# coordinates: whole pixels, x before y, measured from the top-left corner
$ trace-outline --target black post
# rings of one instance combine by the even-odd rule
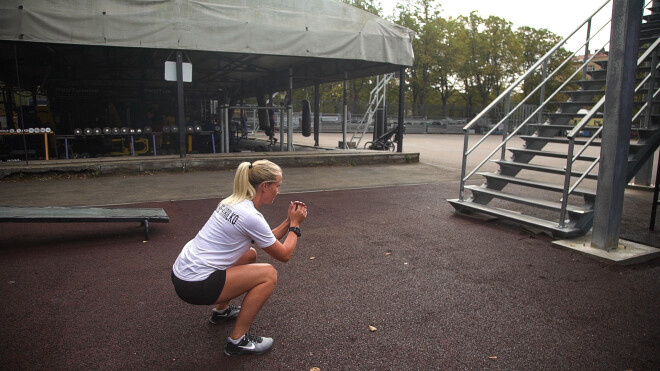
[[[17,107],[18,105],[18,123],[17,123],[20,127],[22,132],[26,131],[25,130],[24,121],[24,116],[22,108],[22,102],[18,102]],[[17,79],[17,87],[20,93],[21,88],[20,85],[20,78],[17,49],[16,44],[14,44],[15,60],[16,71]],[[22,137],[25,157],[26,164],[29,164],[29,156],[27,146],[26,136],[23,132],[21,136]],[[13,93],[11,93],[11,99],[13,102]]]
[[[319,142],[320,120],[320,84],[318,81],[315,85],[315,89],[314,110],[314,136],[315,146],[319,146]]]
[[[186,153],[186,148],[185,141],[186,137],[184,107],[183,75],[182,56],[182,52],[177,50],[176,59],[177,83],[177,110],[178,108],[177,123],[179,130],[180,156],[181,158],[185,157]]]
[[[396,134],[397,144],[397,152],[402,152],[403,150],[404,113],[404,108],[405,86],[405,67],[401,67],[400,70],[399,102],[398,113],[398,129]]]

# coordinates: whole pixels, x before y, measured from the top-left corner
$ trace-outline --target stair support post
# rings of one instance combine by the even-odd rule
[[[511,93],[509,92],[506,97],[505,104],[505,110],[504,114],[506,118],[502,124],[503,128],[503,134],[502,141],[505,142],[508,135],[510,118],[509,118],[511,102]],[[506,156],[506,143],[503,143],[501,150],[501,157],[500,155],[501,160],[505,160]]]
[[[465,177],[468,152],[469,140],[469,130],[464,128],[464,140],[462,164],[461,169],[460,185],[459,196],[459,201],[463,201],[464,199]]]
[[[586,39],[585,48],[585,52],[583,60],[583,74],[582,79],[586,81],[587,71],[587,66],[586,62],[589,57],[589,44],[592,18],[590,18],[587,22]]]
[[[567,157],[567,162],[565,170],[566,171],[562,195],[559,222],[559,228],[565,228],[566,226],[565,220],[566,220],[567,209],[568,203],[569,191],[571,180],[572,169],[574,149],[575,140],[574,136],[568,137],[569,141]]]
[[[546,59],[543,64],[542,69],[542,83],[539,94],[540,95],[539,104],[540,107],[543,107],[545,99],[545,93],[546,87],[545,80],[547,79],[548,65],[548,60]],[[537,123],[542,123],[542,115],[543,109],[541,109],[538,113]]]
[[[591,243],[592,247],[607,251],[615,250],[618,245],[627,172],[633,102],[635,83],[635,75],[639,45],[639,38],[643,6],[642,0],[621,0],[613,2],[610,49],[607,75],[605,113],[601,145],[601,158],[598,177],[597,192],[594,209],[594,219]]]

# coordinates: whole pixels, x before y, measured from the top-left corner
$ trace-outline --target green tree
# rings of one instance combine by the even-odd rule
[[[432,81],[430,81],[432,87],[439,95],[439,99],[442,105],[442,116],[447,117],[447,105],[449,100],[456,92],[457,71],[459,60],[459,54],[457,48],[456,38],[460,27],[455,20],[451,19],[447,20],[438,16],[432,23],[433,29],[433,36],[436,40],[437,51],[436,52],[436,63],[432,66],[431,71]]]
[[[410,29],[415,32],[415,36],[413,40],[413,49],[415,53],[415,58],[413,66],[409,72],[408,82],[412,96],[412,116],[420,115],[425,104],[427,96],[430,90],[433,69],[437,64],[437,53],[439,49],[437,30],[434,20],[439,16],[439,5],[437,5],[435,0],[417,0],[413,3],[400,4],[397,6],[398,14],[397,23]]]
[[[521,69],[520,74],[524,74],[563,38],[546,29],[536,29],[525,26],[520,28],[516,31],[516,35],[522,46],[521,60],[520,65]],[[531,94],[543,80],[542,67],[540,65],[523,83],[521,89],[522,91],[518,100]],[[573,71],[569,62],[565,67],[546,83],[546,97],[560,86],[562,82],[568,78]],[[550,57],[547,66],[547,74],[549,74],[560,66],[569,57],[571,53],[562,48]],[[530,104],[540,104],[540,91],[537,90],[527,101]]]

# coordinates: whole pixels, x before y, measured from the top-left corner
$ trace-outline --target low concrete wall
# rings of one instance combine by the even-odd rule
[[[275,152],[245,152],[225,154],[202,154],[188,155],[184,158],[174,155],[84,159],[19,162],[4,163],[0,164],[0,179],[23,174],[70,173],[93,173],[99,175],[122,173],[135,173],[165,171],[183,172],[195,169],[200,170],[218,170],[235,169],[241,162],[248,161],[252,162],[261,159],[268,159],[276,163],[283,168],[290,167],[329,166],[356,166],[363,165],[419,163],[419,153],[406,153],[375,151],[344,150],[330,151],[321,151]]]

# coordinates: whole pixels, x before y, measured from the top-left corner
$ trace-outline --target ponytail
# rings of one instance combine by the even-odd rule
[[[239,203],[245,200],[252,200],[256,195],[256,188],[260,183],[276,181],[278,176],[282,175],[281,167],[268,160],[258,160],[251,164],[250,162],[243,162],[238,167],[235,175],[232,195],[221,201],[220,204],[231,205]]]

